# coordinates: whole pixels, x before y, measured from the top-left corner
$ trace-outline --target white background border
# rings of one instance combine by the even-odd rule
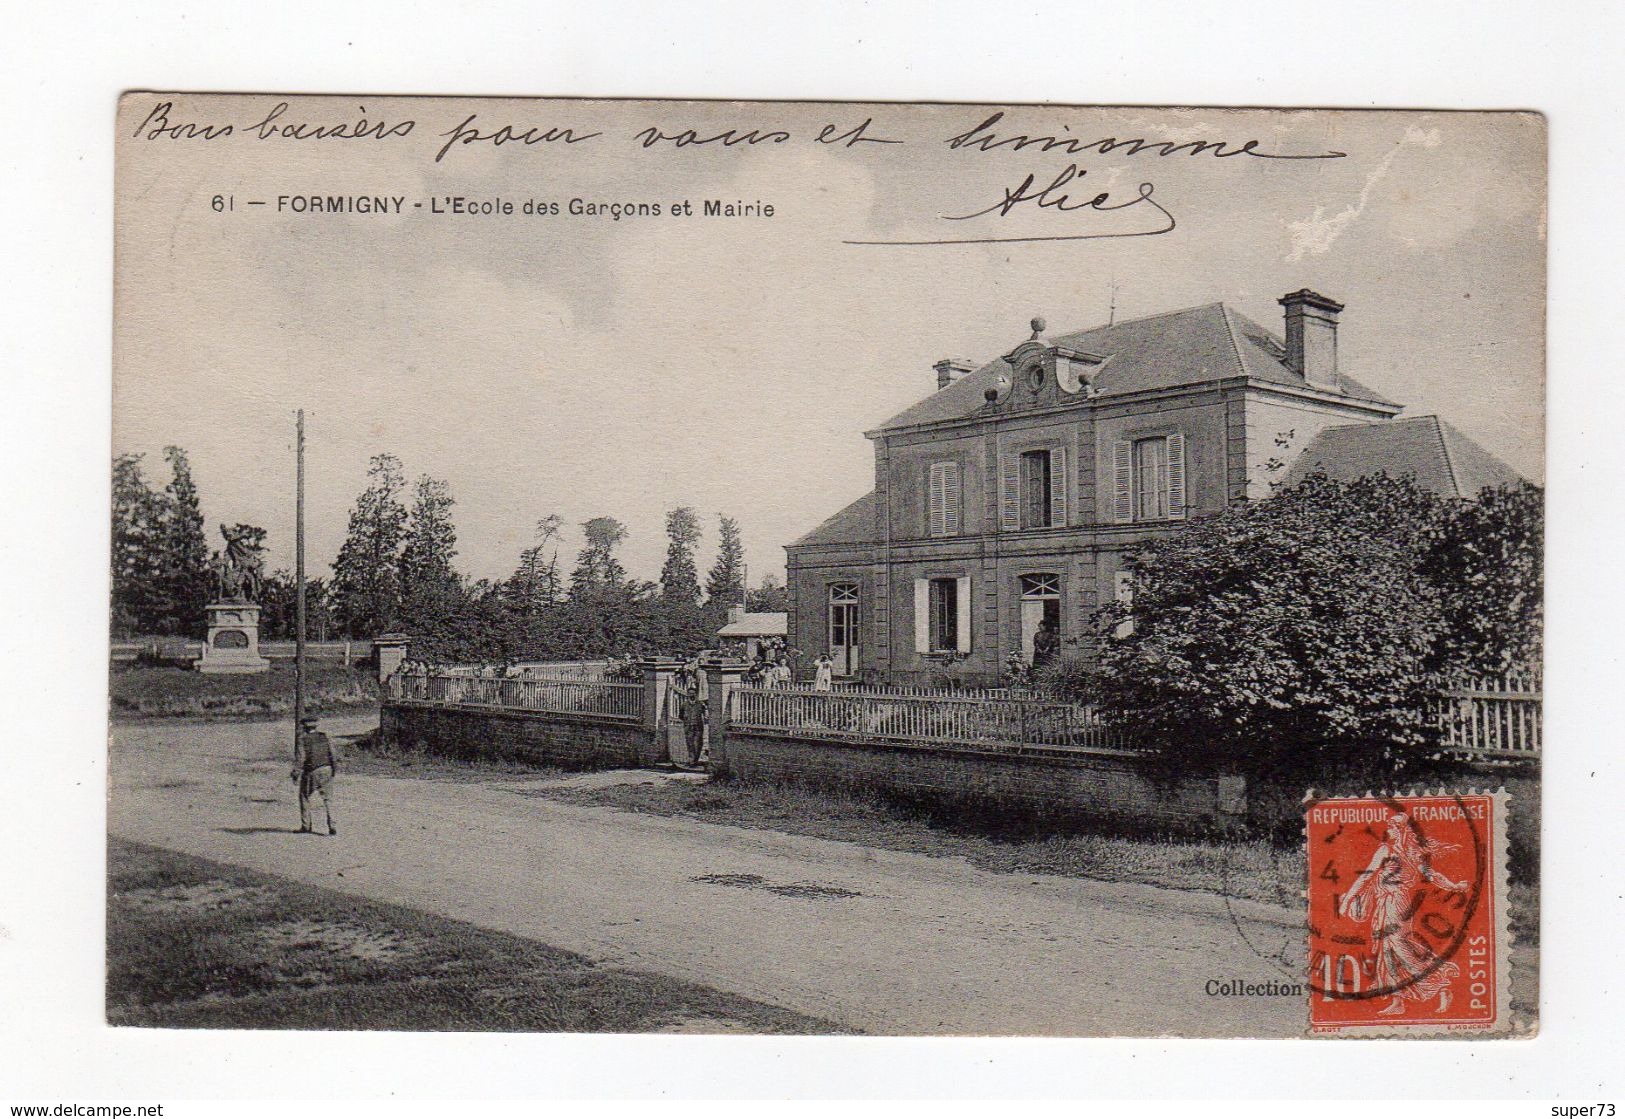
[[[824,4],[790,17],[767,4],[459,4],[167,2],[54,12],[36,0],[9,4],[0,33],[0,236],[4,454],[12,481],[5,492],[0,647],[4,654],[6,809],[0,813],[0,1100],[224,1097],[885,1096],[1595,1097],[1619,1090],[1619,1021],[1606,1013],[1621,973],[1619,641],[1619,518],[1620,326],[1620,7],[1600,0],[1566,4],[1067,3],[1050,12],[988,2]],[[1489,108],[1532,108],[1549,114],[1552,141],[1549,396],[1550,593],[1541,1036],[1532,1042],[1320,1043],[631,1038],[112,1031],[102,1025],[107,520],[113,113],[123,88],[259,91]]]

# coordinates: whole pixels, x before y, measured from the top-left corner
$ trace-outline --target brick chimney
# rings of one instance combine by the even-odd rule
[[[1334,391],[1338,391],[1336,338],[1339,313],[1344,309],[1343,305],[1306,288],[1282,297],[1279,302],[1285,309],[1285,360],[1288,367],[1302,375],[1313,386]]]
[[[945,358],[935,363],[933,367],[937,375],[937,386],[939,390],[974,371],[976,367],[974,363],[966,359]]]

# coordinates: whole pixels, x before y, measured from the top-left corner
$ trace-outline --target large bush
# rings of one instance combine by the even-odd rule
[[[1094,671],[1071,680],[1074,691],[1099,704],[1105,717],[1178,761],[1279,769],[1297,762],[1401,760],[1425,754],[1436,729],[1430,711],[1440,682],[1455,671],[1485,671],[1539,651],[1540,501],[1535,487],[1485,492],[1476,503],[1445,502],[1406,480],[1376,476],[1342,484],[1317,474],[1265,501],[1239,504],[1143,548],[1131,561],[1133,600],[1104,610],[1100,658]]]

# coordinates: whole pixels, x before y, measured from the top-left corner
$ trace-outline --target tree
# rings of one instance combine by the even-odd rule
[[[160,543],[164,530],[163,501],[146,482],[141,469],[142,454],[120,454],[112,462],[111,541],[111,630],[120,637],[157,632],[154,627],[162,612],[162,567]]]
[[[523,616],[530,617],[554,605],[559,601],[561,588],[558,569],[557,542],[562,522],[558,514],[550,514],[536,523],[532,546],[522,551],[515,571],[502,590],[506,599],[518,609]]]
[[[297,628],[297,587],[294,575],[285,569],[279,569],[266,577],[262,597],[261,635],[263,639],[294,640]],[[330,626],[329,590],[324,580],[318,577],[306,579],[306,636],[311,641],[324,641],[328,639]]]
[[[693,606],[698,603],[700,592],[695,556],[695,550],[701,536],[699,517],[691,507],[678,507],[666,513],[665,524],[668,540],[668,549],[660,577],[661,595],[670,606]]]
[[[1432,700],[1438,685],[1440,640],[1447,627],[1444,591],[1424,570],[1441,538],[1444,504],[1406,479],[1366,478],[1342,484],[1317,474],[1263,502],[1239,504],[1144,546],[1131,562],[1132,600],[1103,611],[1107,630],[1097,668],[1083,686],[1107,717],[1179,763],[1250,765],[1276,768],[1325,763],[1328,753],[1349,762],[1396,759],[1430,742]]]
[[[747,610],[751,612],[789,612],[789,595],[785,586],[775,573],[769,572],[762,579],[758,588],[749,592],[747,596]]]
[[[164,448],[164,456],[173,474],[161,501],[157,546],[160,571],[158,592],[163,614],[156,627],[156,633],[184,634],[202,630],[204,622],[205,607],[212,597],[213,587],[209,550],[197,491],[184,449],[171,445]]]
[[[400,614],[399,572],[408,512],[400,499],[405,486],[401,460],[390,454],[379,454],[370,461],[368,487],[359,495],[350,515],[346,539],[333,566],[331,599],[337,622],[349,637],[369,637],[396,628]]]
[[[744,556],[740,527],[734,518],[719,514],[719,553],[706,579],[706,591],[708,604],[714,607],[725,607],[741,604],[744,594]]]
[[[1524,481],[1514,486],[1486,488],[1472,501],[1452,505],[1426,571],[1444,591],[1447,623],[1439,658],[1442,668],[1474,675],[1497,676],[1514,667],[1539,664],[1543,630],[1543,560],[1544,494],[1540,488]]]
[[[453,566],[456,550],[456,533],[450,516],[454,501],[445,482],[423,474],[416,483],[410,521],[401,556],[400,581],[402,625],[426,648],[437,648],[438,659],[449,659],[449,648],[462,649],[461,657],[468,657],[470,645],[478,644],[480,631],[461,580]]]
[[[457,594],[447,594],[423,600],[420,611],[411,617],[414,653],[432,661],[456,663],[501,663],[513,658],[521,637],[515,625],[515,614],[505,603],[499,587],[483,580],[468,588],[458,588]]]
[[[400,565],[400,589],[403,603],[419,603],[461,591],[461,582],[453,566],[456,553],[456,531],[451,519],[451,511],[455,503],[445,482],[423,474],[416,483],[410,520],[402,551]]]
[[[586,544],[579,554],[576,569],[572,572],[570,594],[573,599],[599,590],[624,588],[627,579],[626,572],[615,556],[615,549],[625,540],[627,533],[625,526],[613,517],[599,516],[584,522],[582,526],[586,537]]]

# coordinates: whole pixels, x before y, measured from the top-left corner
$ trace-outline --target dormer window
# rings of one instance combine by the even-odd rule
[[[1057,347],[1054,352],[1055,375],[1058,386],[1064,393],[1093,395],[1095,390],[1095,380],[1109,358],[1103,355],[1061,348]]]

